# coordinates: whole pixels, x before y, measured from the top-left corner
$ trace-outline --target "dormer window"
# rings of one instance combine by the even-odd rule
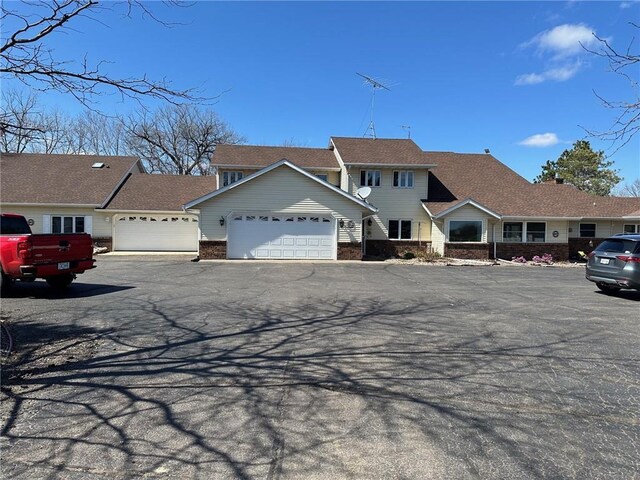
[[[360,186],[379,187],[381,186],[381,174],[380,170],[360,170]]]
[[[393,187],[400,188],[413,188],[414,184],[414,171],[393,171]]]
[[[243,178],[243,175],[241,171],[226,171],[224,172],[223,173],[223,186],[226,186],[237,181],[238,181]]]

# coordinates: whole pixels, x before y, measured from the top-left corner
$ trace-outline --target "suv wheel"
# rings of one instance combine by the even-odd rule
[[[613,294],[618,292],[619,290],[620,292],[620,287],[618,287],[602,282],[597,282],[596,285],[599,289],[605,293],[609,294]]]

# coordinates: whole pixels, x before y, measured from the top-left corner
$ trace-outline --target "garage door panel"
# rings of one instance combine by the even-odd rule
[[[228,258],[259,258],[298,259],[315,258],[330,259],[334,258],[336,237],[335,226],[335,220],[330,215],[304,214],[289,216],[274,214],[238,214],[231,217],[228,234]]]
[[[115,249],[121,251],[187,251],[192,252],[198,250],[198,225],[195,217],[183,216],[122,216],[116,217],[115,228]]]

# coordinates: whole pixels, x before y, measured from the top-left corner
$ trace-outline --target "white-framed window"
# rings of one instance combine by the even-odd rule
[[[414,171],[393,171],[393,187],[400,188],[414,188]]]
[[[546,240],[546,222],[526,222],[526,243],[544,243]]]
[[[481,242],[482,240],[483,222],[480,220],[449,220],[449,242]]]
[[[389,239],[398,240],[411,240],[412,236],[412,220],[388,220],[388,235]]]
[[[596,224],[594,223],[580,223],[579,226],[579,236],[582,237],[596,237]]]
[[[503,222],[503,242],[523,242],[523,222]]]
[[[623,233],[632,234],[640,233],[640,224],[624,224],[623,227]]]
[[[57,234],[64,233],[91,233],[91,216],[77,216],[55,215],[50,215],[50,232],[45,232]]]
[[[326,174],[316,174],[316,178],[317,177],[322,180],[326,182],[328,181],[328,175]]]
[[[379,187],[381,186],[381,170],[360,170],[360,186]]]
[[[223,174],[223,186],[226,186],[230,184],[238,181],[242,179],[244,174],[240,171],[224,171]]]

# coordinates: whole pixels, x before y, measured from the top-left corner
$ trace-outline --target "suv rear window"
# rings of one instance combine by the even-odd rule
[[[638,253],[638,247],[640,246],[640,242],[632,240],[624,239],[608,239],[599,244],[595,251],[605,252],[622,253]]]

